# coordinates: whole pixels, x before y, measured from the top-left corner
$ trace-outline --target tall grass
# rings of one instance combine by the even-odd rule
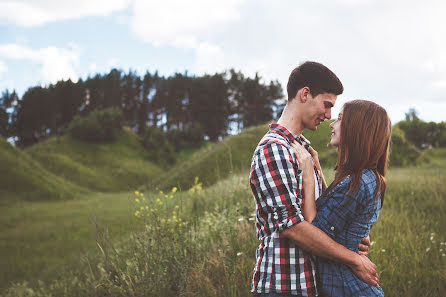
[[[250,281],[255,259],[255,250],[258,244],[255,234],[253,216],[255,205],[247,183],[247,175],[234,175],[202,191],[199,180],[194,183],[192,191],[178,191],[174,189],[168,192],[134,193],[130,203],[131,215],[135,220],[130,234],[124,240],[116,241],[110,239],[106,227],[98,225],[96,235],[97,253],[86,258],[77,272],[65,273],[61,277],[32,285],[21,282],[15,284],[2,294],[6,296],[249,296]],[[446,219],[444,215],[446,206],[445,194],[446,172],[444,168],[419,168],[393,169],[389,170],[387,195],[380,218],[370,234],[374,243],[369,256],[378,266],[381,284],[387,296],[443,296],[446,291]]]

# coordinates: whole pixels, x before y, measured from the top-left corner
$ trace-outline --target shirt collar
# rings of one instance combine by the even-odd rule
[[[305,148],[309,149],[308,148],[310,144],[310,140],[309,142],[302,134],[298,136],[284,127],[279,124],[275,123],[269,125],[269,129],[270,131],[278,134],[285,138],[290,145],[296,139],[299,143],[304,144]]]

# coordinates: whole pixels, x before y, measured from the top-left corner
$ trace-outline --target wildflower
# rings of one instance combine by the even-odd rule
[[[173,198],[173,195],[172,194],[168,197]]]
[[[136,197],[135,202],[139,203],[141,201],[137,198]]]
[[[432,234],[430,237],[431,242],[432,240],[433,242],[434,237]]]
[[[139,195],[139,192],[137,191],[135,191],[135,195],[139,196],[137,195]]]
[[[426,247],[426,252],[429,252],[430,250],[429,246],[427,249]]]
[[[179,222],[178,227],[180,227],[181,229],[182,224],[180,223]]]
[[[441,252],[444,250],[442,249],[438,250]]]
[[[138,217],[140,213],[137,209],[134,214],[135,217]]]
[[[145,209],[148,210],[150,208],[147,206],[145,206]]]
[[[144,206],[141,206],[140,209],[141,210],[143,211],[145,209]]]
[[[239,222],[243,221],[245,219],[241,217],[241,218],[238,219]]]
[[[177,192],[177,187],[173,187],[171,191],[173,193]]]
[[[179,205],[176,205],[175,208],[178,209],[179,209]]]
[[[371,246],[377,243],[375,242],[377,241],[372,241],[370,245]]]
[[[242,252],[238,252],[237,255],[238,256],[242,255],[243,253]]]
[[[446,256],[446,253],[445,255],[443,252],[442,257]]]
[[[161,190],[160,191],[159,193],[161,194],[161,195],[165,193]]]
[[[383,249],[382,248],[381,252],[385,252],[387,250]]]
[[[254,218],[250,218],[247,220],[251,221],[254,221]]]

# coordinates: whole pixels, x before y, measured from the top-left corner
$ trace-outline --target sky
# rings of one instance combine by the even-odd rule
[[[160,0],[0,0],[0,91],[15,89],[21,97],[29,87],[50,84],[69,77],[73,81],[117,68],[127,72],[131,69],[141,76],[147,71],[169,76],[177,72],[194,75],[211,74],[233,68],[249,76],[260,75],[266,83],[272,80],[279,80],[286,96],[286,83],[292,69],[307,60],[320,62],[335,72],[344,85],[344,92],[338,99],[332,115],[334,119],[345,102],[355,99],[372,100],[387,109],[393,123],[403,120],[409,109],[414,107],[422,121],[446,121],[446,3],[439,0],[414,1],[410,0],[317,0],[309,1],[287,0]]]

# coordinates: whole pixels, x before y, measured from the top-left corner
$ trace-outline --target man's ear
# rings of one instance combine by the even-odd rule
[[[311,95],[308,87],[303,87],[298,91],[297,96],[300,101],[301,102],[305,104],[309,97],[307,96]]]

